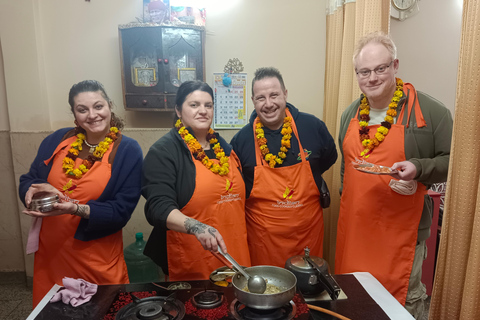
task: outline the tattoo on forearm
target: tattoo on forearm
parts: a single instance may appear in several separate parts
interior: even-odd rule
[[[205,233],[205,230],[212,227],[210,227],[196,220],[191,218],[187,218],[184,223],[184,226],[188,234],[198,234]],[[209,231],[211,234],[210,230]]]
[[[79,205],[78,210],[76,214],[76,215],[81,217],[82,218],[86,218],[87,216],[87,212],[88,210],[87,206],[83,205]]]

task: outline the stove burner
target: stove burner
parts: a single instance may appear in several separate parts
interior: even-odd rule
[[[151,304],[145,306],[141,308],[137,311],[137,316],[141,319],[151,319],[156,317],[162,314],[163,313],[163,309],[159,304],[155,304],[151,303]]]
[[[168,297],[156,296],[137,300],[127,305],[120,309],[115,318],[117,320],[133,320],[137,319],[142,320],[179,320],[183,318],[185,314],[185,307],[181,301],[174,299],[165,299]]]
[[[195,294],[192,298],[192,304],[196,307],[202,309],[210,309],[215,308],[219,306],[223,303],[224,299],[223,292],[216,291],[210,290],[206,290]]]
[[[252,319],[259,320],[288,320],[293,319],[296,313],[296,307],[295,302],[291,301],[287,304],[279,308],[266,310],[257,309],[249,307],[245,305],[236,299],[230,304],[230,310],[234,318],[239,320],[243,319],[248,320]]]

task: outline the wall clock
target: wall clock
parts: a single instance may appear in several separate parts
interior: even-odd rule
[[[402,21],[418,13],[419,11],[419,6],[418,4],[419,0],[391,0],[391,11],[390,13],[391,17],[397,20]]]
[[[413,8],[413,7],[417,2],[417,0],[391,0],[391,2],[395,9],[399,10],[400,11],[407,11]]]

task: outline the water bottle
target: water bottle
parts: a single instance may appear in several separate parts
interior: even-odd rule
[[[144,233],[140,232],[135,234],[136,241],[128,246],[124,250],[124,255],[128,271],[128,275],[131,283],[157,282],[161,281],[160,276],[160,268],[148,257],[143,254],[146,242],[143,239],[143,234]]]

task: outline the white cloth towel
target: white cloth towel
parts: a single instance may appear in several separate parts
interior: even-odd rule
[[[414,180],[408,181],[391,179],[389,185],[393,191],[394,191],[402,195],[412,195],[416,193],[417,187],[417,182]]]
[[[65,304],[70,304],[74,307],[81,305],[91,300],[92,296],[97,292],[98,285],[90,283],[82,279],[75,279],[67,277],[64,277],[62,281],[63,281],[64,288],[59,290],[53,297],[49,302],[56,302],[61,300]]]

